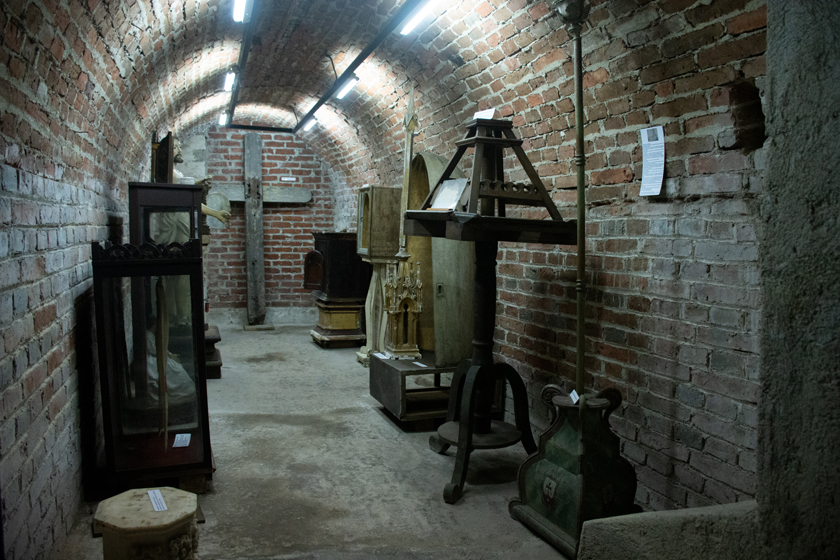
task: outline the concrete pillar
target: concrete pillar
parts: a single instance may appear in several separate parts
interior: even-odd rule
[[[757,495],[762,540],[773,558],[834,558],[840,549],[840,351],[840,156],[837,145],[840,132],[840,11],[834,1],[792,2],[785,0],[768,0],[768,79],[767,124],[771,143],[766,193],[760,206],[763,223],[759,247],[764,302]]]

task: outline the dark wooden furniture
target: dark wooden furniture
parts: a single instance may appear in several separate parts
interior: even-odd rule
[[[363,312],[371,275],[371,266],[362,261],[356,251],[356,233],[318,232],[314,234],[314,250],[306,255],[304,265],[304,287],[315,291],[316,303],[319,313],[318,324],[310,333],[314,341],[323,347],[360,345],[364,343],[365,335],[362,323]]]
[[[206,371],[207,379],[221,379],[221,368],[223,364],[220,352],[221,351],[214,346],[221,341],[221,337],[218,327],[214,325],[205,325],[204,336],[204,344]]]
[[[385,260],[391,263],[399,250],[399,209],[401,190],[393,188],[366,185],[359,189],[357,227],[357,253],[367,262],[374,262],[378,260]]]
[[[155,223],[163,213],[175,213],[179,219],[184,221],[182,228],[187,234],[185,239],[200,238],[199,230],[203,187],[199,185],[184,185],[178,184],[129,182],[129,242],[136,246],[149,242],[159,242]]]
[[[471,452],[476,449],[504,448],[521,441],[529,454],[537,450],[531,431],[526,388],[518,373],[509,364],[493,362],[492,352],[496,297],[496,257],[499,241],[565,244],[574,244],[576,240],[575,223],[563,220],[521,147],[522,140],[515,139],[510,121],[476,119],[468,123],[466,137],[456,143],[457,150],[421,210],[405,212],[405,234],[436,237],[475,242],[475,259],[473,345],[472,358],[459,364],[452,381],[446,421],[430,439],[430,448],[442,454],[452,445],[457,446],[456,462],[451,482],[444,487],[444,500],[453,504],[462,496]],[[465,206],[449,211],[429,210],[436,191],[450,176],[469,146],[475,148],[474,162],[469,184],[469,199]],[[510,385],[514,403],[515,426],[492,418],[492,404],[497,385],[504,381]],[[533,184],[517,184],[504,181],[503,150],[512,148]],[[544,206],[552,219],[548,220],[506,218],[506,205]]]
[[[621,392],[614,388],[609,388],[586,400],[586,413],[558,385],[545,385],[540,398],[549,407],[551,419],[549,427],[539,438],[539,450],[529,456],[520,467],[518,481],[519,496],[509,502],[509,511],[512,517],[524,523],[569,558],[576,558],[579,537],[583,523],[591,519],[641,512],[641,508],[635,505],[636,481],[634,467],[620,455],[620,439],[610,430],[609,417],[622,403]]]
[[[156,132],[152,134],[151,153],[151,181],[155,183],[173,183],[174,167],[174,144],[175,140],[171,131],[164,138],[159,140]]]
[[[174,241],[182,243],[193,238],[200,238],[202,222],[201,206],[204,195],[204,186],[198,185],[130,182],[129,187],[129,221],[130,243],[136,246],[149,242],[154,243]],[[220,351],[215,346],[221,339],[218,328],[213,325],[205,325],[204,340],[208,379],[220,379],[222,362]],[[175,227],[173,222],[179,222],[180,231],[167,233],[166,239],[160,238],[158,224],[164,218],[171,228]]]
[[[208,418],[203,327],[203,291],[200,240],[192,239],[185,244],[155,245],[116,245],[91,243],[99,358],[102,411],[109,486],[114,491],[132,485],[173,477],[185,480],[192,477],[209,478],[213,471]],[[163,320],[167,289],[161,287],[174,285],[188,290],[189,313],[187,322]],[[162,399],[159,360],[160,355],[166,355],[167,394]],[[156,347],[161,339],[155,336],[158,328],[168,336],[166,354],[158,353]],[[179,442],[188,435],[189,444],[173,448],[177,437]]]
[[[441,374],[452,372],[452,368],[436,368],[431,355],[415,360],[403,360],[389,359],[378,353],[371,353],[370,360],[369,393],[379,402],[397,419],[404,422],[410,422],[442,418],[446,417],[449,398],[449,387],[441,385]],[[419,386],[411,383],[411,378],[419,376],[432,376],[431,386]]]

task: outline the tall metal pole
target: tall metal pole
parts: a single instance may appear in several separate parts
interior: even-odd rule
[[[575,43],[575,58],[574,62],[575,78],[576,155],[575,159],[577,166],[577,251],[578,255],[576,287],[577,303],[577,331],[576,390],[579,395],[583,395],[584,391],[585,356],[585,306],[586,292],[585,259],[585,165],[583,123],[584,124],[581,80],[582,66],[580,28],[577,28],[574,39]]]
[[[583,0],[563,0],[555,6],[563,22],[568,25],[569,31],[574,41],[575,111],[576,149],[575,161],[577,166],[577,244],[576,313],[577,317],[576,346],[576,391],[582,398],[584,394],[585,366],[585,303],[586,299],[585,254],[585,170],[586,158],[584,152],[584,124],[582,82],[581,28],[589,13],[589,7],[584,5]],[[583,407],[585,399],[581,398],[581,404]]]

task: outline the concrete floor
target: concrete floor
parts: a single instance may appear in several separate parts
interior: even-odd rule
[[[526,455],[521,447],[473,452],[465,495],[456,505],[447,505],[442,498],[443,485],[450,480],[454,464],[453,449],[440,456],[428,448],[429,432],[411,432],[396,425],[368,393],[368,370],[355,361],[355,349],[321,349],[310,340],[308,327],[281,327],[273,331],[245,332],[239,325],[221,325],[222,379],[208,381],[211,438],[217,469],[207,494],[198,497],[207,521],[199,526],[201,559],[357,559],[378,558],[413,559],[564,559],[560,554],[508,515],[506,502],[516,495],[515,479],[518,467]],[[90,512],[95,504],[89,503],[57,558],[95,560],[102,558],[101,540],[90,537]]]

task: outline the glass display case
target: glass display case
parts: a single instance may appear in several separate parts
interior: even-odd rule
[[[200,238],[199,231],[202,194],[203,187],[199,185],[191,185],[156,183],[145,183],[131,182],[129,186],[129,228],[130,242],[137,247],[143,243],[166,244],[175,242],[183,243],[192,238]]]
[[[182,243],[128,245],[92,244],[92,256],[105,448],[109,471],[116,482],[213,473],[208,422],[203,326],[201,245],[197,238]]]

